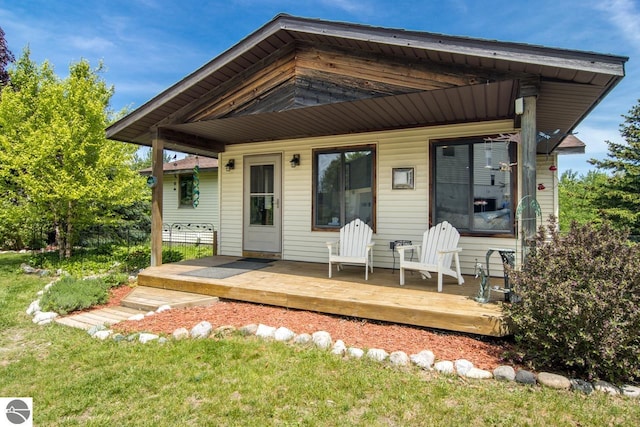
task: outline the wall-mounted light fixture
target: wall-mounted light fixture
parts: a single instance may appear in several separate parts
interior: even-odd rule
[[[226,171],[230,171],[234,169],[235,167],[235,160],[233,159],[229,159],[225,166]]]
[[[293,154],[293,156],[290,162],[291,167],[294,168],[300,165],[300,154]]]

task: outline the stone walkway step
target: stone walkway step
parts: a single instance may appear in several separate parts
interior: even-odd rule
[[[154,311],[159,307],[163,305],[168,305],[172,308],[181,308],[199,306],[208,306],[218,301],[218,298],[210,296],[180,291],[169,290],[142,286],[136,286],[121,302],[121,306],[147,311]]]

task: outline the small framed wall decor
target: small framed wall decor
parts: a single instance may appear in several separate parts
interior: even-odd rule
[[[406,167],[404,168],[392,168],[392,189],[414,189],[414,167]]]

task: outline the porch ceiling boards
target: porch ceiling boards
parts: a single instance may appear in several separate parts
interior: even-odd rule
[[[465,285],[459,286],[456,281],[445,280],[443,292],[437,293],[437,279],[421,280],[418,274],[407,274],[405,287],[398,284],[398,272],[387,269],[375,269],[365,283],[362,267],[348,266],[342,271],[334,273],[333,279],[327,279],[327,264],[280,261],[271,262],[267,267],[221,279],[191,276],[194,271],[223,265],[236,259],[232,257],[217,256],[203,259],[148,268],[138,275],[138,284],[143,286],[197,293],[227,299],[369,319],[489,336],[504,336],[509,334],[508,326],[499,302],[503,295],[494,293],[489,304],[479,304],[472,299],[478,292],[478,282],[469,276]]]
[[[508,118],[515,119],[514,100],[519,94],[522,82],[538,87],[537,126],[540,131],[560,130],[562,134],[570,132],[623,77],[626,57],[411,31],[278,15],[271,21],[237,44],[107,129],[108,138],[150,146],[153,127],[165,129],[166,148],[212,156],[223,150],[226,144],[383,130]],[[549,145],[539,145],[538,153],[548,153],[560,143],[558,138]]]

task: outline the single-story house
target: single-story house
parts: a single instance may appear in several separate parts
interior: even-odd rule
[[[569,136],[576,127],[623,78],[627,57],[572,50],[279,15],[241,41],[108,128],[107,138],[153,147],[158,186],[154,189],[152,265],[162,264],[158,240],[165,214],[161,200],[174,187],[171,179],[162,178],[162,149],[168,149],[218,158],[222,167],[219,176],[219,255],[255,256],[323,263],[328,261],[326,242],[337,238],[340,227],[357,217],[368,223],[374,231],[374,262],[377,267],[393,267],[395,260],[391,242],[406,240],[417,242],[428,227],[446,219],[460,231],[462,273],[473,274],[476,260],[483,260],[489,247],[521,249],[544,219],[558,210],[556,161],[564,140],[572,152]]]
[[[218,183],[218,159],[203,156],[191,155],[181,159],[175,159],[163,164],[163,190],[162,199],[163,227],[162,232],[164,241],[213,244],[215,240],[215,234],[219,228]],[[152,176],[152,167],[140,171],[141,175]]]

